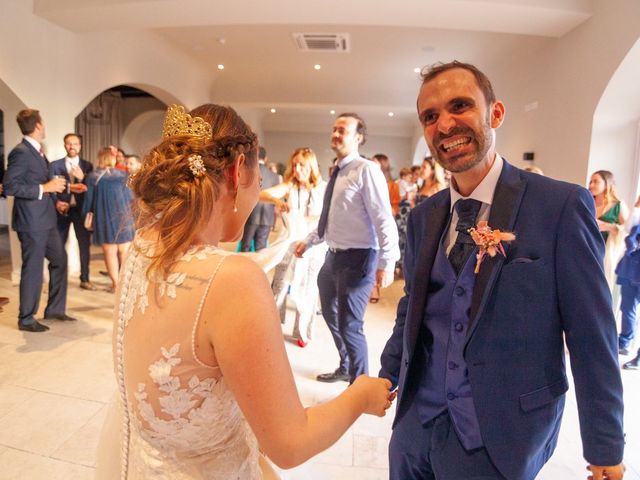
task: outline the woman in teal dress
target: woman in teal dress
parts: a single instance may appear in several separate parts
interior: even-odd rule
[[[128,174],[124,172],[114,168],[114,159],[109,148],[99,150],[96,170],[89,175],[87,182],[88,189],[83,206],[85,216],[90,211],[94,212],[93,231],[93,243],[102,247],[104,254],[105,262],[112,285],[107,291],[115,292],[116,285],[120,266],[129,247],[134,235],[133,217],[131,208],[133,198],[131,190],[127,186]]]
[[[595,200],[597,222],[605,243],[604,269],[607,280],[612,291],[615,287],[615,268],[624,251],[624,226],[629,214],[628,207],[617,195],[615,189],[615,180],[613,174],[606,170],[599,170],[592,174],[589,184],[589,189]]]

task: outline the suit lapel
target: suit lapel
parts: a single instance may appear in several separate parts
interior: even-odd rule
[[[422,237],[415,264],[414,281],[408,326],[407,338],[409,358],[412,356],[422,321],[427,298],[427,294],[431,270],[434,262],[442,232],[446,229],[450,208],[450,195],[447,194],[440,203],[435,204],[429,212],[421,233]]]
[[[513,231],[519,208],[525,190],[526,182],[520,175],[517,169],[505,162],[495,190],[488,223],[491,228],[509,232]],[[483,311],[487,300],[506,258],[499,254],[494,257],[486,256],[477,275],[473,293],[470,314],[470,327],[468,333],[467,340],[471,337],[477,325],[477,320]],[[509,244],[504,243],[505,253],[508,254]]]

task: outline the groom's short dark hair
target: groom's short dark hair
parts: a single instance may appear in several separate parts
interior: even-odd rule
[[[468,71],[473,74],[479,87],[483,93],[488,106],[497,100],[491,83],[487,76],[474,65],[455,60],[448,63],[437,63],[427,67],[425,67],[421,73],[422,86],[442,73],[454,69],[463,69]]]

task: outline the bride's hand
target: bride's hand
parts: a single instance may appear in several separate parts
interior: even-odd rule
[[[396,395],[396,392],[389,392],[392,385],[388,379],[382,378],[375,378],[364,375],[360,375],[354,382],[351,388],[356,389],[362,393],[365,402],[364,413],[375,415],[381,417],[385,415],[387,409],[389,409]]]

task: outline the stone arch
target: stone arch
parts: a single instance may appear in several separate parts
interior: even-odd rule
[[[127,153],[141,154],[140,146],[148,144],[150,140],[140,138],[123,143],[125,133],[132,123],[136,122],[138,131],[153,131],[149,128],[145,129],[141,128],[140,118],[155,119],[158,113],[164,111],[168,102],[177,102],[176,97],[165,91],[156,87],[140,84],[121,84],[105,89],[87,103],[77,116],[75,120],[75,130],[83,136],[83,149],[85,158],[93,162],[99,149],[109,145],[114,145],[122,149]],[[148,112],[156,112],[155,116],[143,115]]]

